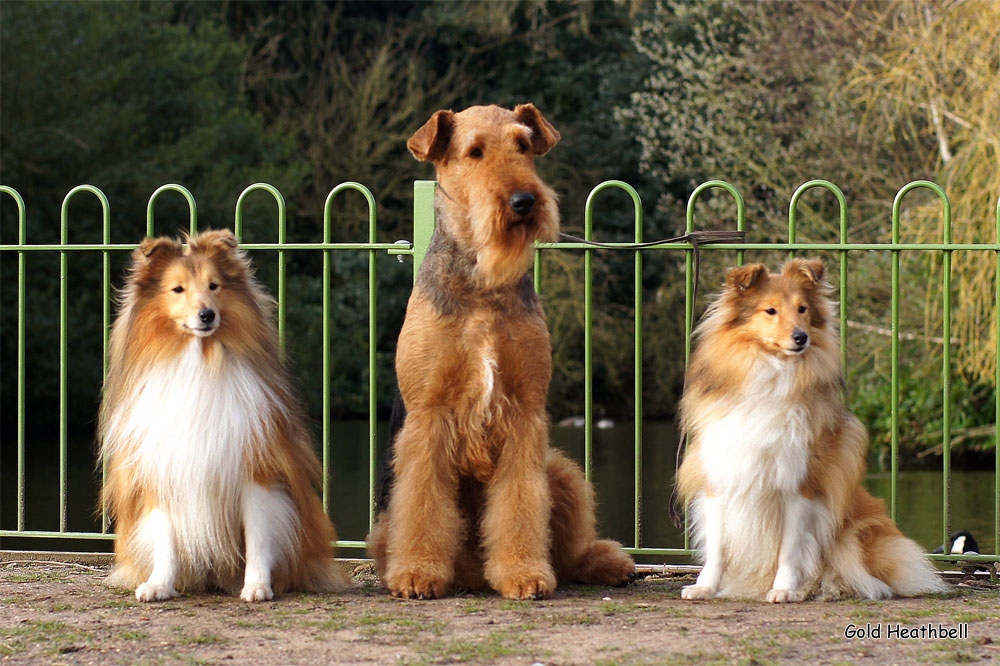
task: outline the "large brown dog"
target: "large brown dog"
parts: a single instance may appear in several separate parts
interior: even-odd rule
[[[439,598],[452,588],[479,589],[488,584],[509,599],[541,598],[555,590],[556,582],[625,583],[634,571],[634,563],[617,542],[596,539],[593,492],[577,465],[548,445],[548,421],[545,405],[551,374],[551,349],[541,304],[528,275],[535,239],[554,241],[558,230],[557,195],[536,175],[533,156],[545,154],[559,139],[559,134],[532,104],[522,104],[512,111],[495,106],[475,106],[458,113],[439,111],[408,140],[408,148],[415,157],[435,164],[439,186],[436,198],[437,227],[411,296],[397,348],[396,372],[407,416],[394,442],[393,485],[388,507],[369,536],[369,546],[384,582],[393,595],[408,598]]]

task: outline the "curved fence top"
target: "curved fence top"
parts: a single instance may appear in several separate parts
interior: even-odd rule
[[[188,189],[178,184],[165,184],[153,192],[149,199],[147,206],[147,236],[154,236],[154,208],[156,200],[165,192],[170,191],[175,191],[180,193],[187,201],[189,210],[189,232],[193,237],[197,232],[197,206],[194,197]]]

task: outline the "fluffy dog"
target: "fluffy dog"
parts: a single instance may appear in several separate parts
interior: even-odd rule
[[[874,599],[941,591],[946,586],[917,544],[903,536],[886,513],[884,504],[861,487],[867,455],[867,432],[845,404],[842,392],[844,384],[829,286],[823,282],[824,266],[820,261],[790,260],[781,274],[770,274],[761,263],[730,269],[721,296],[711,305],[696,332],[699,342],[690,363],[681,409],[682,425],[691,442],[677,478],[681,497],[690,505],[695,542],[705,560],[696,584],[683,588],[684,599],[704,599],[720,596],[763,598],[770,602],[799,601],[814,595],[825,597],[853,596]]]
[[[438,110],[410,139],[407,147],[416,158],[433,162],[438,177],[437,227],[410,298],[397,348],[396,373],[406,416],[395,440],[388,506],[367,541],[383,580],[393,595],[408,598],[438,598],[453,588],[477,589],[488,585],[510,599],[546,597],[559,582],[624,583],[634,571],[634,564],[617,543],[596,538],[593,492],[577,465],[549,446],[545,405],[551,374],[551,348],[541,303],[527,275],[535,239],[554,240],[559,226],[556,196],[535,172],[534,158],[547,152],[560,139],[557,131],[532,104],[523,104],[511,111],[495,106],[474,106],[459,113]]]
[[[279,354],[276,330],[271,322],[272,301],[254,280],[247,260],[229,231],[208,231],[190,239],[188,247],[168,238],[146,238],[132,256],[132,264],[111,336],[109,369],[100,414],[101,455],[109,468],[103,497],[115,522],[117,565],[108,582],[133,589],[139,601],[161,600],[209,586],[237,593],[246,601],[264,601],[285,590],[332,591],[346,587],[347,577],[332,559],[335,533],[313,488],[320,469],[308,437],[304,415]]]

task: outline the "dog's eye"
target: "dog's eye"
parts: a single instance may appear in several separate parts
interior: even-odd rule
[[[185,287],[177,285],[179,286],[176,286],[171,290],[175,293],[180,293],[184,292],[184,288]]]
[[[770,315],[774,315],[778,314],[776,309],[772,307],[773,308],[767,308],[765,311],[766,314]]]
[[[481,159],[483,156],[483,151],[480,147],[476,147],[471,149],[468,154],[470,158],[477,159]]]
[[[524,153],[528,152],[529,148],[528,142],[523,139],[519,139],[517,143],[518,145],[519,152]]]
[[[801,305],[800,307],[799,305],[798,312],[800,313],[804,313],[807,311],[807,307],[803,305]]]
[[[217,284],[213,282],[209,284],[209,289],[214,291],[215,290],[218,288],[218,284]]]

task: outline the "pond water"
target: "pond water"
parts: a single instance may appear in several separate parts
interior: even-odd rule
[[[607,429],[594,429],[593,480],[597,491],[599,528],[603,536],[615,538],[629,546],[633,545],[633,431],[631,422],[620,422]],[[341,539],[362,541],[367,531],[367,421],[341,421],[333,425],[331,456],[331,511]],[[644,423],[641,542],[646,547],[682,547],[682,534],[671,524],[669,506],[677,437],[672,422],[648,421]],[[901,530],[930,551],[942,541],[942,474],[938,471],[903,471],[898,478],[898,523]],[[993,473],[988,470],[952,470],[951,530],[967,529],[976,536],[984,553],[994,553]],[[34,530],[58,530],[58,445],[53,441],[28,440],[26,459],[26,528]],[[95,513],[99,474],[95,470],[93,442],[77,440],[69,443],[67,513],[68,531],[98,531],[101,519]],[[6,437],[0,450],[0,528],[16,528],[16,452],[13,440]],[[583,428],[552,426],[552,442],[579,461],[583,458],[584,436]],[[0,547],[64,550],[96,548],[93,543],[71,544],[61,540],[48,540],[44,543],[5,538]],[[889,474],[870,470],[864,484],[875,495],[888,499],[890,484]],[[380,422],[379,440],[384,443],[388,424]],[[96,544],[104,551],[110,544]],[[346,554],[357,556],[357,550]]]

